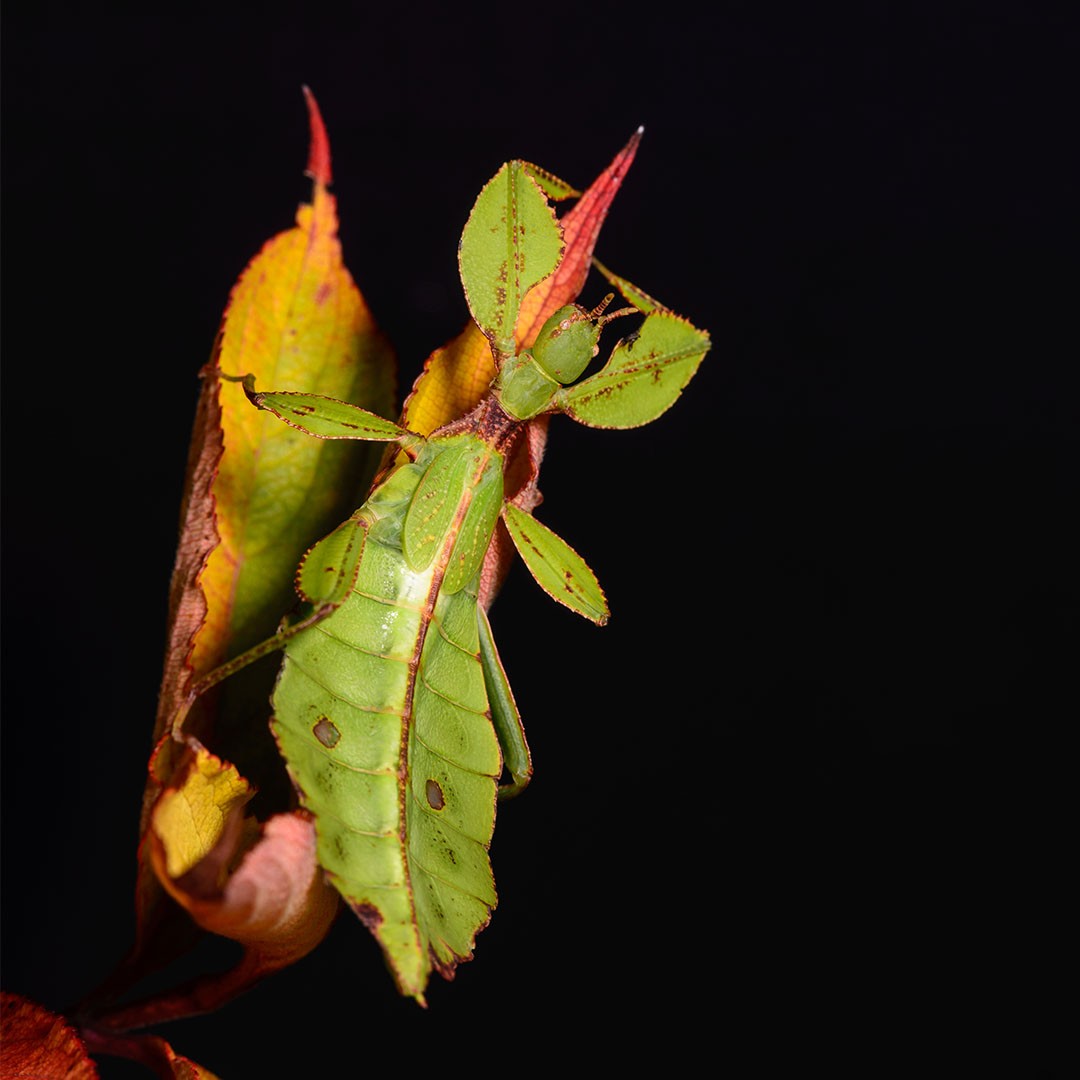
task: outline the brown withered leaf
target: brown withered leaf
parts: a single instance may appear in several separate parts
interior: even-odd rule
[[[218,1076],[210,1070],[175,1052],[170,1044],[159,1036],[144,1034],[134,1035],[102,1032],[92,1029],[83,1029],[83,1038],[89,1050],[99,1057],[103,1055],[126,1058],[144,1065],[161,1080],[219,1080]]]
[[[14,993],[0,991],[0,1075],[6,1080],[97,1080],[98,1071],[78,1033],[66,1020],[50,1012],[35,1002]]]

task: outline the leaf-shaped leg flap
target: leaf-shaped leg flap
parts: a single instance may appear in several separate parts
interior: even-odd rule
[[[304,600],[314,605],[336,607],[342,603],[356,581],[369,524],[360,510],[353,515],[311,548],[301,562],[296,574],[296,590]]]
[[[601,626],[608,621],[609,611],[604,594],[593,572],[580,555],[550,529],[540,523],[530,514],[508,503],[504,508],[503,517],[509,533],[521,557],[537,582],[553,599]]]
[[[577,421],[590,427],[623,429],[641,426],[654,420],[672,406],[695,373],[710,344],[708,335],[672,312],[656,310],[647,316],[638,334],[619,342],[607,363],[599,372],[559,392],[556,399],[558,408]]]
[[[257,408],[268,411],[289,425],[311,436],[326,439],[350,439],[380,442],[398,441],[405,444],[417,441],[419,437],[371,411],[329,396],[287,391],[270,392],[256,391],[252,375],[242,376],[243,387],[249,399]],[[236,377],[223,376],[234,382]]]

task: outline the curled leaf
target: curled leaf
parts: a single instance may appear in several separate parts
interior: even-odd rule
[[[338,894],[326,882],[315,858],[314,823],[302,811],[274,815],[261,827],[243,811],[254,792],[233,766],[202,749],[193,753],[183,777],[163,792],[152,813],[148,835],[149,860],[164,888],[202,929],[234,940],[245,948],[237,966],[223,974],[202,978],[178,990],[109,1013],[98,1021],[99,1027],[119,1031],[215,1009],[271,973],[301,959],[325,937],[338,911]]]
[[[213,885],[206,880],[206,868],[215,852],[234,851],[239,843],[237,829],[242,819],[242,809],[254,793],[247,781],[231,766],[203,749],[195,754],[183,779],[178,784],[165,790],[157,801],[151,819],[154,865],[162,884],[180,899],[188,894],[174,883],[202,866],[201,891],[219,891],[225,882],[227,862],[219,857],[214,860],[215,876]]]
[[[260,830],[241,811],[253,792],[235,768],[203,750],[194,759],[182,784],[163,793],[151,821],[151,860],[165,888],[205,930],[225,936],[245,946],[247,951],[241,966],[253,981],[304,956],[323,939],[339,907],[336,891],[328,886],[315,860],[314,824],[302,813],[275,814]]]
[[[202,860],[184,871],[183,849],[212,838],[205,832],[198,837],[173,834],[166,839],[155,814],[153,858],[158,871],[164,874],[170,892],[203,928],[236,941],[249,949],[247,967],[257,979],[304,956],[324,938],[338,910],[337,892],[327,885],[315,859],[315,834],[312,822],[301,812],[277,814],[268,820],[251,846],[244,850],[244,836],[251,837],[250,828],[235,826],[235,802],[228,815],[219,817],[219,838]],[[175,876],[168,873],[170,861],[183,871]],[[234,872],[228,871],[244,851]],[[191,823],[195,825],[197,811],[192,812]],[[232,788],[231,778],[222,786]],[[236,771],[225,765],[224,773]]]

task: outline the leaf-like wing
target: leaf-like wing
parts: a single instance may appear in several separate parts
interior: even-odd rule
[[[494,822],[496,786],[501,767],[499,747],[489,716],[478,634],[476,592],[466,587],[452,594],[438,589],[439,562],[420,572],[410,569],[396,543],[383,543],[372,532],[352,596],[321,623],[291,639],[274,697],[276,736],[304,805],[317,819],[319,861],[348,904],[376,936],[401,992],[422,1001],[432,966],[449,976],[458,962],[471,956],[475,935],[486,923],[496,898],[487,851]],[[442,558],[453,537],[447,532]]]
[[[472,454],[473,446],[463,441],[434,453],[421,478],[405,519],[402,538],[404,556],[412,569],[420,571],[426,569],[442,546],[450,526],[454,519],[473,468]]]

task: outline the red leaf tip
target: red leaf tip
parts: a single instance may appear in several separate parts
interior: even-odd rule
[[[308,109],[310,133],[310,145],[308,162],[306,172],[316,183],[326,186],[332,183],[331,155],[329,141],[326,130],[316,99],[308,86],[302,87]]]

